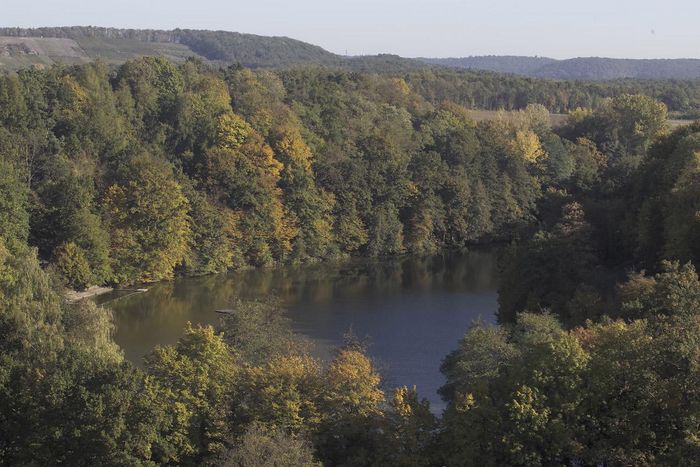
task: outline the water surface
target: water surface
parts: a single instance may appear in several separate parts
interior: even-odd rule
[[[382,373],[386,388],[416,385],[420,394],[430,400],[435,411],[443,406],[436,392],[444,380],[438,369],[444,356],[454,349],[472,321],[479,319],[489,322],[495,321],[497,279],[494,253],[486,251],[452,252],[424,258],[401,258],[378,261],[363,260],[340,264],[328,264],[247,271],[196,278],[184,278],[151,286],[148,292],[123,297],[106,302],[115,312],[116,327],[115,340],[124,349],[126,357],[137,364],[156,345],[176,343],[186,322],[215,324],[219,321],[215,310],[229,307],[232,296],[246,300],[276,296],[286,308],[296,331],[309,337],[316,344],[315,355],[325,359],[330,357],[333,348],[342,343],[343,336],[350,328],[359,338],[368,338],[370,354]]]

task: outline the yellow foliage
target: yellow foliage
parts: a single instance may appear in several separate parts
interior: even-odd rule
[[[65,75],[60,79],[65,93],[64,98],[67,102],[67,106],[68,110],[77,112],[81,110],[88,101],[88,96],[85,90],[72,75]]]
[[[543,429],[549,420],[551,411],[545,404],[542,396],[536,387],[534,388],[524,385],[516,390],[510,403],[507,404],[510,414],[512,420],[517,429],[521,429],[520,423],[527,429]]]
[[[463,394],[458,392],[456,395],[455,407],[458,412],[466,412],[470,410],[476,406],[476,400],[473,394],[469,393]]]
[[[443,101],[439,107],[439,111],[444,115],[447,120],[448,125],[457,127],[458,126],[464,126],[473,127],[477,124],[474,119],[473,112],[469,109],[452,101]]]
[[[146,156],[135,171],[132,179],[111,186],[106,190],[105,204],[112,228],[112,256],[115,261],[115,279],[121,283],[149,282],[172,278],[174,269],[184,260],[187,254],[191,235],[189,211],[189,203],[182,191],[181,187],[173,177],[168,166],[152,160]]]
[[[297,431],[303,429],[312,429],[318,424],[320,417],[316,402],[321,382],[320,366],[316,360],[308,356],[287,355],[274,358],[263,366],[245,369],[239,393],[245,402],[247,418],[252,421],[258,421],[272,428],[282,428]]]
[[[546,153],[542,147],[539,137],[531,130],[516,131],[515,139],[511,143],[511,148],[514,153],[525,160],[526,162],[533,163],[537,162],[546,156]]]
[[[292,241],[299,234],[299,229],[296,222],[285,214],[285,210],[280,198],[275,198],[271,205],[271,216],[273,229],[271,240],[276,241],[285,255],[292,250]],[[277,190],[281,198],[281,190],[277,189]]]
[[[230,103],[231,98],[226,85],[225,82],[214,75],[206,74],[208,75],[203,75],[195,87],[195,90],[202,95],[203,102],[212,113],[221,113],[229,111],[231,110]]]
[[[217,132],[217,144],[221,147],[233,150],[238,149],[245,142],[252,130],[249,124],[238,115],[231,113],[225,113],[219,117]]]
[[[221,451],[224,446],[223,441],[230,436],[230,426],[227,422],[228,412],[221,408],[229,406],[239,371],[234,354],[224,340],[211,326],[194,326],[188,322],[183,336],[175,346],[157,347],[146,359],[147,372],[146,387],[155,394],[157,399],[171,417],[170,423],[165,427],[175,451],[169,453],[171,462],[180,465],[188,456],[213,455]]]
[[[404,79],[400,78],[391,78],[391,82],[396,90],[400,95],[407,96],[410,94],[411,90],[408,84]]]
[[[327,405],[327,415],[331,417],[338,415],[368,416],[380,413],[380,406],[384,401],[384,394],[380,387],[381,378],[369,359],[363,353],[353,350],[342,350],[330,364],[324,376],[326,387],[326,392],[323,399]]]
[[[305,172],[311,172],[311,162],[312,156],[311,151],[304,141],[297,127],[290,125],[286,125],[278,130],[278,136],[275,145],[275,150],[280,157],[283,163],[288,164],[294,164],[300,166]]]
[[[285,215],[285,210],[282,200],[282,190],[277,186],[283,166],[281,162],[275,159],[273,149],[264,142],[258,134],[253,132],[241,149],[244,155],[250,158],[258,168],[262,183],[268,188],[270,195],[267,208],[267,214],[271,223],[271,230],[262,234],[263,238],[267,238],[269,243],[275,243],[284,255],[292,250],[292,241],[298,234],[298,228],[294,220]]]
[[[252,161],[254,162],[257,167],[261,169],[261,173],[268,183],[272,186],[276,186],[283,166],[282,163],[275,159],[273,150],[269,145],[265,143],[261,137],[251,129],[251,133],[241,148],[242,153]]]
[[[332,219],[328,218],[318,218],[313,220],[312,228],[316,234],[317,239],[322,247],[329,245],[334,239]]]
[[[416,388],[414,385],[412,392],[405,386],[395,389],[393,394],[392,405],[396,413],[400,416],[406,418],[410,417],[413,413],[413,408],[411,404],[411,399],[412,395],[416,393]]]
[[[570,111],[568,115],[567,122],[570,125],[574,125],[582,121],[591,116],[592,116],[593,112],[591,109],[578,107],[574,110]]]

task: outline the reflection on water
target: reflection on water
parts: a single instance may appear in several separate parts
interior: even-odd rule
[[[116,328],[115,339],[123,348],[127,357],[136,363],[156,345],[176,343],[186,322],[216,324],[218,319],[215,309],[227,308],[233,296],[246,300],[274,295],[284,304],[297,331],[310,337],[316,344],[318,357],[327,358],[350,328],[360,337],[369,337],[370,353],[382,372],[387,386],[413,385],[438,408],[442,405],[435,391],[442,383],[439,367],[442,358],[457,345],[459,339],[473,320],[493,321],[496,308],[496,269],[494,252],[451,252],[424,258],[401,258],[379,261],[355,261],[338,265],[327,264],[247,271],[196,278],[186,278],[151,286],[148,292],[119,298],[107,297],[105,303],[115,311]]]

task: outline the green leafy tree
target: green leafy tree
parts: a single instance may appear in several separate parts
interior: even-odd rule
[[[132,166],[124,180],[109,187],[105,196],[105,201],[111,233],[111,253],[114,263],[113,268],[116,282],[125,283],[156,281],[173,277],[174,269],[184,261],[186,255],[191,233],[188,202],[180,186],[174,178],[169,165],[158,160],[151,156],[146,156],[132,161]]]
[[[293,251],[293,256],[298,260],[328,256],[332,253],[332,246],[334,241],[332,229],[333,221],[331,214],[333,203],[332,196],[322,191],[317,187],[312,167],[312,155],[310,149],[305,143],[297,127],[289,124],[275,130],[273,149],[274,147],[276,157],[284,164],[280,177],[280,185],[283,189],[285,206],[297,221],[299,232],[294,240]]]
[[[175,346],[156,348],[146,359],[149,386],[156,396],[158,402],[169,414],[163,425],[164,434],[155,449],[155,457],[164,463],[196,464],[213,459],[221,453],[234,428],[228,425],[228,421],[238,367],[233,353],[226,344],[221,335],[215,333],[212,327],[195,327],[188,324],[184,335]]]
[[[240,117],[234,114],[227,114],[220,117],[217,136],[217,144],[210,149],[206,156],[206,178],[209,190],[231,209],[241,214],[240,227],[244,241],[241,246],[247,261],[257,266],[268,265],[277,260],[283,260],[291,250],[292,239],[297,235],[296,225],[290,218],[286,217],[282,197],[282,192],[278,185],[282,164],[274,158],[274,152],[253,129]]]
[[[273,300],[263,301],[250,301],[246,302],[238,300],[232,304],[231,312],[226,314],[222,317],[221,324],[226,342],[232,347],[242,360],[251,364],[261,364],[275,357],[280,357],[292,355],[303,355],[308,349],[309,344],[302,338],[293,332],[291,321],[277,302]]]
[[[700,312],[700,281],[693,265],[689,263],[681,265],[677,262],[662,261],[662,271],[652,277],[641,274],[631,274],[628,281],[618,287],[618,293],[622,317],[629,319],[652,318],[660,316],[694,316]]]
[[[84,252],[75,243],[69,242],[59,247],[55,253],[55,261],[56,267],[62,277],[66,282],[68,286],[78,290],[83,290],[91,284],[92,275],[88,261]]]
[[[381,448],[386,452],[384,462],[391,465],[402,466],[419,466],[431,464],[432,456],[431,450],[437,426],[437,418],[431,413],[428,401],[424,399],[420,401],[415,387],[411,388],[403,387],[396,389],[390,402],[390,408],[387,412],[386,445]]]
[[[109,252],[109,235],[97,210],[95,182],[95,164],[87,156],[78,156],[73,160],[64,154],[51,160],[45,167],[46,178],[37,186],[38,204],[32,212],[32,241],[37,245],[42,256],[49,258],[64,244],[73,243],[81,249],[89,264],[90,276],[88,280],[96,284],[101,284],[111,279]]]
[[[319,405],[319,392],[323,386],[320,365],[314,358],[304,355],[284,355],[273,357],[263,364],[246,368],[240,379],[238,389],[236,390],[238,403],[234,409],[234,419],[242,426],[252,423],[259,423],[271,429],[287,430],[293,433],[300,433],[306,430],[317,432],[322,410]]]
[[[323,416],[316,443],[320,457],[327,463],[350,465],[363,465],[371,463],[380,451],[379,447],[378,426],[381,413],[381,405],[384,401],[384,394],[380,387],[381,378],[366,355],[358,350],[349,348],[339,350],[338,354],[325,370],[322,378],[324,382],[319,406]]]
[[[185,184],[184,188],[189,202],[189,213],[192,231],[189,254],[185,261],[186,271],[190,274],[209,274],[223,272],[245,265],[240,248],[241,241],[240,222],[240,216],[226,207],[214,203],[204,194]]]
[[[29,235],[28,191],[26,185],[21,180],[14,165],[3,159],[3,157],[0,153],[0,236],[8,243],[14,243],[23,244],[27,242]]]
[[[151,449],[157,438],[161,414],[146,390],[141,372],[122,360],[122,355],[111,340],[111,319],[106,311],[90,304],[67,306],[54,290],[48,276],[40,267],[35,253],[25,248],[19,248],[10,253],[0,241],[0,360],[0,415],[0,462],[9,465],[27,465],[60,463],[78,465],[151,465]]]

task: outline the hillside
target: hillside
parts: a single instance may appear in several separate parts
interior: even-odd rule
[[[593,57],[562,60],[540,57],[498,56],[475,56],[459,58],[424,58],[418,59],[426,63],[437,65],[458,68],[519,74],[537,78],[568,80],[611,80],[628,78],[639,79],[700,79],[700,59],[618,59]]]
[[[421,61],[431,64],[455,68],[459,68],[518,74],[526,75],[530,76],[535,72],[543,67],[558,62],[554,59],[539,57],[507,56],[471,56],[473,57],[453,58],[420,58]]]
[[[579,58],[560,60],[542,57],[502,56],[481,56],[458,58],[425,58],[413,59],[385,54],[370,56],[347,57],[335,54],[315,45],[286,37],[271,37],[225,31],[178,29],[173,30],[121,29],[85,26],[28,29],[16,28],[0,28],[0,69],[15,69],[32,65],[49,65],[56,62],[72,64],[84,62],[99,58],[109,63],[119,64],[137,56],[152,55],[164,56],[177,61],[193,56],[215,64],[239,64],[251,68],[268,68],[310,64],[343,67],[359,71],[381,71],[403,72],[434,66],[517,74],[537,78],[564,80],[611,80],[627,78],[640,79],[700,79],[700,59],[646,60],[595,58]]]
[[[7,68],[18,68],[40,64],[47,65],[58,61],[71,64],[89,62],[91,59],[79,45],[74,40],[65,38],[39,38],[29,37],[25,38],[7,37],[0,37],[0,67]]]
[[[175,30],[171,31],[103,28],[87,26],[26,29],[14,28],[0,28],[1,39],[6,46],[1,54],[5,59],[0,64],[15,67],[25,64],[27,55],[22,49],[22,45],[30,40],[39,40],[45,44],[60,48],[62,42],[69,41],[82,57],[89,59],[100,58],[111,63],[121,63],[130,58],[145,55],[163,55],[176,60],[182,60],[189,56],[195,56],[207,61],[223,63],[238,63],[247,67],[271,67],[298,64],[339,64],[342,58],[317,46],[285,37],[269,37],[224,31]],[[63,57],[37,49],[33,55],[34,59],[30,63],[66,62]]]

